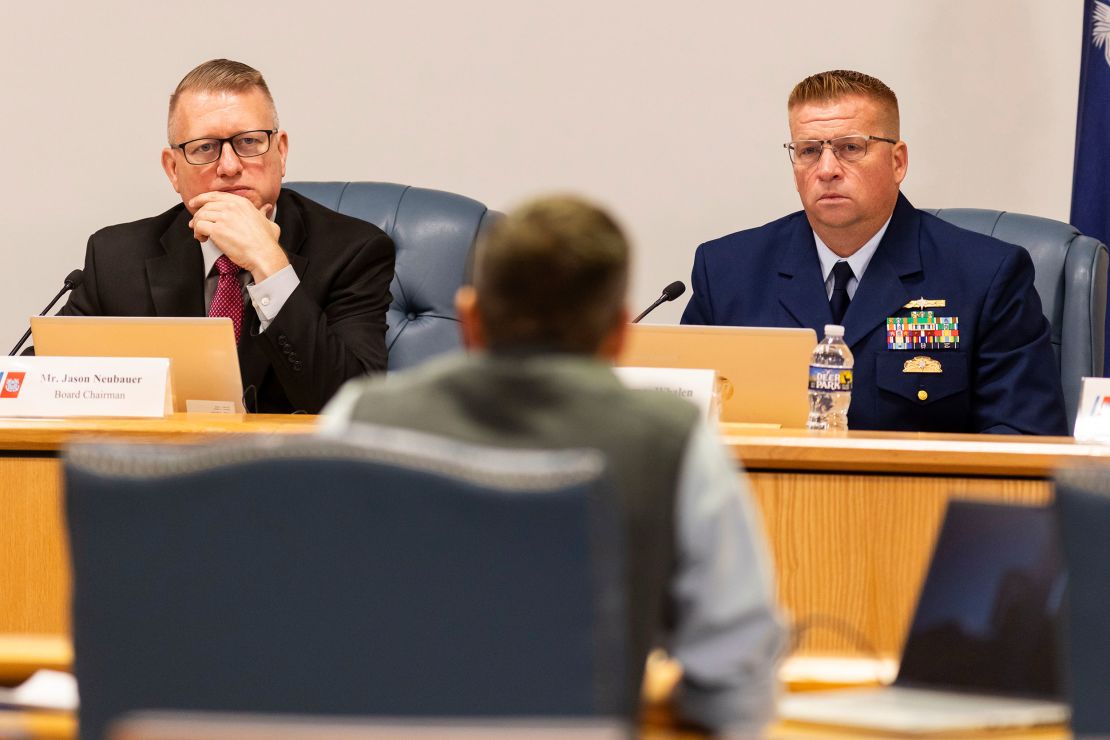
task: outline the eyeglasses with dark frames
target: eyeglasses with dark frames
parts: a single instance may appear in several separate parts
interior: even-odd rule
[[[211,137],[195,139],[178,144],[171,144],[171,148],[180,149],[188,163],[195,165],[207,165],[220,159],[224,143],[230,144],[236,155],[242,158],[256,157],[265,154],[269,149],[272,135],[276,134],[278,130],[252,130],[238,133],[226,138],[217,138]]]
[[[783,145],[787,150],[790,160],[793,164],[803,166],[812,166],[819,161],[825,148],[830,148],[837,159],[842,162],[854,162],[863,159],[866,155],[869,141],[876,141],[897,144],[897,140],[883,137],[866,135],[850,135],[827,140],[800,140],[788,142]]]

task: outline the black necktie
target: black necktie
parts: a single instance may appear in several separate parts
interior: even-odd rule
[[[849,280],[855,275],[847,261],[838,261],[833,267],[832,272],[834,283],[830,301],[833,324],[841,324],[850,302],[847,287]]]

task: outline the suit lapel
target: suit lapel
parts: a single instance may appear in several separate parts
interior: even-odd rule
[[[831,311],[825,290],[812,230],[804,216],[797,218],[791,239],[782,251],[778,262],[779,302],[800,326],[815,328],[820,337],[822,327],[832,321]]]
[[[901,279],[921,271],[921,264],[919,240],[920,216],[904,196],[900,194],[890,224],[869,264],[844,317],[846,342],[851,348],[890,316],[894,315],[912,298]]]
[[[146,260],[146,268],[155,315],[160,316],[205,316],[203,261],[200,247],[188,225],[191,215],[187,209],[183,208],[160,239],[165,254]]]
[[[303,278],[304,273],[308,264],[308,259],[301,254],[302,247],[306,237],[306,231],[301,211],[288,191],[283,189],[279,195],[276,221],[281,230],[279,242],[299,278]]]
[[[309,260],[300,252],[307,235],[301,211],[297,204],[284,188],[279,195],[276,221],[280,228],[279,242],[299,278],[303,279]],[[256,390],[260,387],[270,366],[270,361],[260,344],[262,340],[258,335],[260,320],[249,303],[245,308],[245,330],[238,349],[241,373],[245,386],[252,385],[256,386]]]

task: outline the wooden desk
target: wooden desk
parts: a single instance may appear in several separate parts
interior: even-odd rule
[[[69,633],[69,572],[62,515],[62,488],[60,452],[67,444],[107,437],[145,443],[193,443],[233,435],[263,435],[312,432],[317,418],[303,415],[220,415],[178,414],[166,419],[0,420],[0,585],[0,633]]]
[[[752,430],[726,424],[722,428],[725,441],[748,471],[754,493],[761,507],[776,566],[780,599],[797,624],[806,627],[799,646],[806,652],[899,654],[931,553],[946,501],[952,496],[1038,505],[1051,499],[1051,476],[1057,467],[1099,459],[1110,462],[1110,447],[1079,444],[1068,438],[851,432],[837,437],[813,432]]]
[[[724,440],[749,471],[755,496],[761,507],[777,568],[781,601],[796,620],[810,623],[801,646],[808,651],[897,653],[900,649],[946,500],[952,495],[1031,503],[1045,502],[1051,495],[1049,477],[1058,465],[1094,458],[1110,458],[1110,448],[1077,444],[1069,438],[1017,438],[1000,436],[862,433],[833,436],[794,431],[747,430],[725,424]],[[262,435],[312,432],[316,419],[309,416],[265,416],[176,415],[165,420],[106,420],[0,421],[0,611],[0,633],[68,633],[68,568],[64,546],[59,452],[66,444],[108,436],[143,443],[208,441],[231,434]]]

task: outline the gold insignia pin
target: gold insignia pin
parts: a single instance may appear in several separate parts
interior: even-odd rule
[[[940,362],[932,358],[925,356],[917,356],[904,362],[903,369],[903,373],[942,373],[942,367]]]
[[[946,307],[946,299],[927,299],[923,297],[919,297],[921,298],[912,300],[902,307],[906,309],[912,309],[923,310],[927,308],[941,308]]]

